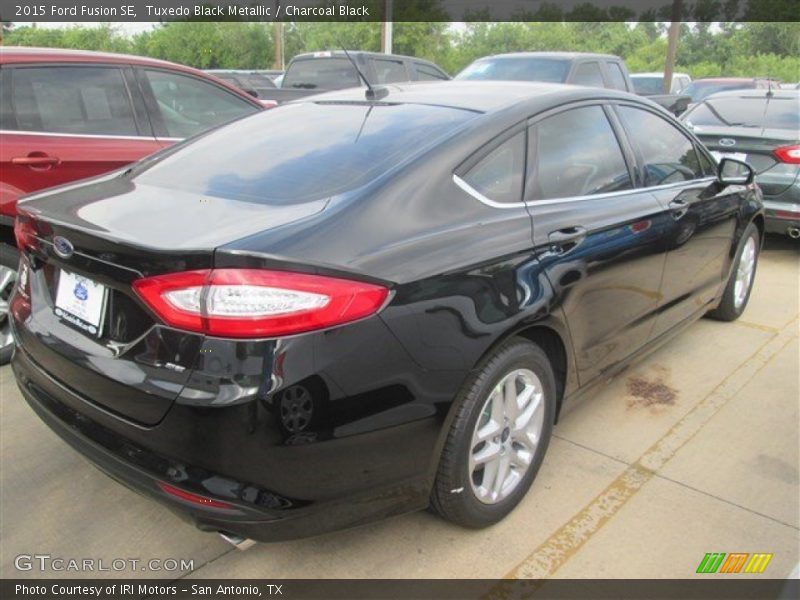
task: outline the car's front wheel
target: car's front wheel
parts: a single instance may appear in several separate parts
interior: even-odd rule
[[[432,495],[432,505],[436,512],[448,520],[466,527],[477,528],[494,524],[507,515],[521,501],[536,475],[548,446],[554,420],[556,401],[555,377],[548,358],[539,346],[525,339],[514,338],[495,351],[466,383],[457,400],[457,411],[443,450]]]
[[[724,321],[732,321],[738,319],[745,309],[749,300],[756,271],[760,246],[760,237],[758,228],[752,222],[746,229],[740,241],[732,270],[721,300],[719,306],[707,314],[712,318]]]

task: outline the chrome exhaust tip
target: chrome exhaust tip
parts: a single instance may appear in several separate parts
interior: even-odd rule
[[[789,227],[787,230],[787,233],[791,239],[796,239],[800,238],[800,228],[796,227]]]
[[[220,531],[219,534],[222,539],[236,548],[241,551],[245,551],[255,545],[256,541],[251,539],[245,538],[235,534]]]

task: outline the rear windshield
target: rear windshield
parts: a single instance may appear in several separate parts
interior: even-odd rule
[[[639,94],[651,95],[662,94],[663,92],[663,77],[659,76],[648,77],[636,76],[631,76],[635,92]]]
[[[559,83],[565,80],[569,66],[568,61],[557,59],[531,58],[522,57],[504,57],[478,60],[467,67],[454,78],[458,80],[494,80],[550,82]]]
[[[755,84],[751,82],[735,82],[721,83],[703,82],[699,81],[692,83],[684,89],[683,94],[690,96],[693,102],[698,102],[715,93],[722,91],[727,91],[741,89],[751,89],[755,87]]]
[[[783,129],[796,130],[800,128],[799,96],[792,98],[773,97],[769,101],[766,97],[756,98],[739,97],[711,98],[698,105],[686,115],[685,120],[693,126],[733,127],[735,126],[774,129]]]
[[[282,106],[232,123],[199,138],[153,164],[136,176],[137,182],[206,195],[270,204],[284,205],[328,197],[334,194],[359,187],[425,150],[478,114],[467,110],[415,104],[309,103]]]
[[[298,60],[291,63],[282,83],[282,88],[309,89],[341,89],[359,86],[361,82],[357,72],[350,61],[346,58],[314,58]]]

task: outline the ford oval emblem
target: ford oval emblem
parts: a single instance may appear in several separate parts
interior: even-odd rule
[[[718,143],[722,146],[729,147],[736,145],[736,140],[729,138],[721,138]]]
[[[74,248],[71,242],[65,238],[61,236],[54,236],[53,241],[53,245],[55,253],[60,257],[66,259],[71,257],[74,251]]]

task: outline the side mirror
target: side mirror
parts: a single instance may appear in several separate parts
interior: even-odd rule
[[[754,178],[754,171],[747,163],[731,158],[722,158],[718,165],[718,181],[724,185],[747,185],[753,182]]]

